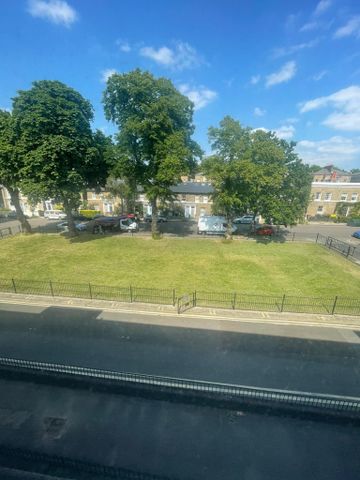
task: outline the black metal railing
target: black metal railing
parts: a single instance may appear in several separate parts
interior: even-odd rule
[[[360,260],[360,248],[330,236],[325,236],[317,233],[316,243],[323,245],[331,250],[336,251],[346,257],[355,260]]]
[[[307,409],[313,412],[332,414],[345,413],[356,418],[360,418],[360,398],[355,397],[343,396],[267,388],[263,388],[248,386],[179,378],[104,370],[70,365],[66,365],[32,361],[12,358],[0,357],[0,371],[7,370],[25,372],[36,375],[68,378],[72,377],[86,380],[109,381],[124,385],[140,387],[146,389],[151,388],[162,392],[197,395],[204,394],[211,394],[218,399],[228,399],[270,407],[286,406],[301,409]]]
[[[90,283],[68,283],[49,280],[48,281],[11,279],[0,279],[0,291],[9,293],[13,293],[33,295],[45,295],[55,297],[72,297],[77,298],[106,300],[132,303],[135,302],[161,304],[171,305],[175,306],[177,297],[175,289],[167,289],[145,288],[130,286],[124,287],[97,285]]]

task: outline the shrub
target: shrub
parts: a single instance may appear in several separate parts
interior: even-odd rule
[[[102,214],[101,213],[101,211],[97,210],[81,210],[79,211],[80,215],[81,215],[87,218],[92,219],[94,216]]]

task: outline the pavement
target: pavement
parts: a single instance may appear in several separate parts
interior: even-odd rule
[[[41,361],[61,363],[124,371],[286,389],[355,396],[360,396],[360,318],[347,317],[347,324],[323,322],[321,316],[298,315],[264,317],[260,312],[229,312],[232,316],[219,316],[212,312],[176,315],[171,307],[134,304],[118,306],[110,302],[0,294],[0,355]],[[0,445],[23,448],[153,475],[163,475],[170,480],[234,480],[302,479],[332,480],[339,479],[354,480],[359,478],[360,460],[358,453],[360,431],[357,425],[327,422],[159,400],[81,389],[73,389],[41,383],[0,378]],[[15,472],[11,474],[0,467],[0,478],[43,478],[31,475],[23,477]]]
[[[218,317],[214,315],[178,315],[165,310],[164,305],[158,310],[145,310],[124,308],[120,310],[105,307],[104,303],[80,308],[74,305],[56,303],[35,302],[5,299],[3,294],[0,305],[0,355],[17,358],[131,372],[285,389],[354,396],[360,396],[360,329],[359,318],[350,317],[354,324],[348,323],[345,328],[339,323],[293,322],[289,319],[280,322],[259,316]]]

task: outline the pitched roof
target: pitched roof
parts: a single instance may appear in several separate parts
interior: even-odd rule
[[[184,194],[189,194],[204,195],[210,194],[214,192],[214,188],[212,187],[211,183],[207,182],[183,182],[173,186],[170,188],[173,193]]]
[[[313,175],[321,175],[334,173],[342,175],[350,175],[350,173],[343,170],[338,169],[334,168],[333,167],[332,165],[328,165],[326,166],[325,166],[319,170],[313,173]]]

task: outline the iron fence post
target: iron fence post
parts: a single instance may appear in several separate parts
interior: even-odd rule
[[[54,297],[53,286],[52,285],[52,281],[51,280],[49,281],[50,289],[52,297]]]
[[[10,235],[13,235],[12,229],[13,228],[9,227],[9,231]]]
[[[176,302],[176,292],[174,288],[173,290],[173,306],[175,306]]]
[[[133,301],[133,293],[131,284],[129,288],[130,298],[130,303],[134,302]]]
[[[282,298],[281,309],[280,311],[283,312],[285,300],[286,295],[284,294]]]
[[[319,233],[317,233],[316,239],[316,243],[318,243]]]
[[[178,298],[177,305],[177,313],[180,314],[180,298]]]
[[[92,292],[91,284],[89,281],[89,289],[90,299],[93,299]]]
[[[329,248],[330,249],[332,249],[332,241],[333,241],[332,237],[330,237]]]
[[[196,307],[197,301],[197,296],[196,289],[193,293],[193,306]]]
[[[338,297],[339,296],[335,296],[335,298],[334,303],[332,309],[332,313],[330,314],[334,315],[337,303]]]
[[[12,278],[12,282],[14,290],[14,293],[17,293],[15,282],[14,278]]]
[[[236,292],[233,293],[232,305],[232,309],[234,310],[236,305]]]
[[[351,246],[351,245],[349,245],[348,248],[347,255],[346,253],[346,257],[347,259],[350,254]]]

